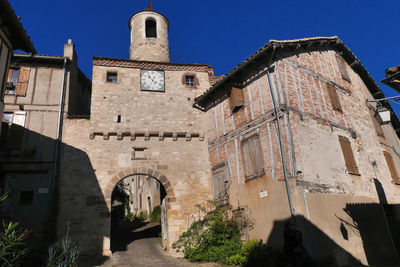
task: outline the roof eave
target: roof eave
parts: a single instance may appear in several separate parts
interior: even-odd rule
[[[10,41],[13,47],[11,48],[14,50],[22,50],[26,52],[36,54],[37,52],[30,38],[27,34],[22,24],[19,20],[10,4],[7,0],[0,0],[0,15],[3,20],[3,24],[2,27],[6,30],[6,34]]]

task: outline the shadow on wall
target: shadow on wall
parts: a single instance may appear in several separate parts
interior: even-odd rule
[[[58,210],[57,223],[57,234],[60,239],[68,232],[69,237],[80,245],[81,251],[81,255],[102,255],[103,251],[104,238],[110,238],[110,220],[111,216],[101,189],[90,160],[86,152],[63,143],[62,142],[60,152],[59,176],[57,183],[57,194],[58,198],[57,203]],[[108,257],[97,256],[92,258],[91,264],[98,265],[102,264]]]
[[[375,185],[378,195],[380,203],[350,203],[346,205],[345,212],[352,218],[360,233],[363,243],[364,250],[369,264],[372,265],[386,265],[399,266],[400,262],[398,257],[400,250],[400,233],[399,228],[400,224],[399,211],[400,205],[388,204],[384,190],[379,180],[374,179]]]
[[[81,249],[81,254],[101,255],[103,250],[103,237],[109,237],[109,220],[110,214],[92,166],[87,154],[81,150],[63,143],[60,144],[60,158],[57,170],[58,178],[54,179],[53,173],[55,160],[54,155],[56,140],[14,124],[11,132],[2,131],[1,142],[5,145],[0,147],[0,190],[9,193],[9,197],[0,208],[0,219],[18,221],[22,227],[32,230],[27,241],[32,255],[30,266],[36,266],[47,254],[47,249],[49,244],[68,236],[72,241],[78,243]],[[98,257],[95,266],[105,261],[106,257]],[[54,197],[52,197],[52,188],[54,188]]]
[[[338,220],[338,225],[341,236],[344,240],[349,240],[349,232],[358,233],[362,241],[363,248],[352,247],[355,250],[364,250],[368,264],[372,266],[399,266],[400,231],[399,228],[400,222],[399,217],[400,205],[388,205],[384,191],[379,181],[375,179],[375,183],[379,198],[380,203],[347,203],[344,211],[353,219],[350,221],[346,221],[336,216]],[[294,233],[290,235],[287,234],[287,226],[290,219],[275,221],[272,231],[267,240],[267,246],[275,247],[279,247],[283,240],[285,254],[291,257],[296,254],[300,243],[295,244],[300,240],[304,246],[309,256],[317,262],[321,266],[362,266],[361,262],[339,245],[315,225],[303,216],[295,216],[296,226],[300,230],[301,234]]]
[[[361,265],[361,263],[349,253],[337,244],[328,236],[324,232],[302,216],[296,216],[295,219],[299,232],[290,229],[290,218],[274,222],[273,228],[267,240],[267,246],[276,247],[283,240],[285,256],[291,258],[297,265],[295,266],[308,266],[310,263],[300,263],[305,261],[307,257],[310,257],[321,264],[317,266],[326,266]],[[303,244],[307,252],[303,253],[300,251]]]

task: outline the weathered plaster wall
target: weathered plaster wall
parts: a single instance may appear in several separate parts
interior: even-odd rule
[[[344,211],[351,203],[365,203],[359,208],[367,210],[367,203],[380,207],[373,178],[380,181],[389,203],[398,203],[399,189],[393,182],[382,151],[389,149],[379,142],[387,142],[376,133],[366,102],[370,95],[359,76],[347,65],[351,83],[341,78],[333,49],[319,51],[300,51],[295,54],[281,54],[274,66],[274,70],[271,74],[272,89],[282,114],[280,121],[286,162],[290,176],[295,212],[301,218],[306,246],[310,253],[316,247],[320,247],[318,259],[322,259],[331,253],[340,265],[350,264],[356,260],[366,263],[373,260],[368,254],[371,250],[371,244],[366,244],[365,237],[369,235],[374,236],[376,232],[355,233],[346,241],[340,233],[342,221],[334,216],[337,215],[347,221],[355,219]],[[249,238],[255,237],[264,239],[274,245],[281,245],[283,241],[283,217],[290,218],[286,192],[284,188],[281,158],[279,151],[277,125],[272,111],[271,94],[266,73],[263,72],[249,79],[243,90],[245,106],[232,115],[228,98],[207,112],[210,161],[212,166],[226,161],[229,175],[229,201],[234,206],[239,205],[246,206],[256,220],[253,230],[249,232]],[[249,181],[244,181],[241,141],[245,136],[255,132],[259,133],[263,155],[265,176]],[[358,168],[361,176],[348,174],[337,135],[349,137]],[[380,208],[371,215],[371,219],[360,223],[377,224],[384,233],[383,238],[387,251],[378,250],[381,256],[395,261],[392,246],[383,221],[384,217]],[[342,111],[333,110],[325,82],[334,85],[342,107]],[[392,129],[386,129],[387,138],[397,140]],[[260,191],[268,191],[268,197],[261,197]],[[319,241],[312,239],[310,228]],[[356,139],[352,138],[352,132],[356,132]],[[322,246],[321,240],[330,245]]]

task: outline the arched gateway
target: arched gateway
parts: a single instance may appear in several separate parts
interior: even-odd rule
[[[176,201],[173,188],[168,180],[164,175],[157,171],[147,167],[135,167],[123,169],[116,173],[112,178],[105,189],[104,193],[106,205],[111,213],[112,193],[117,184],[126,178],[139,175],[148,176],[155,179],[161,183],[166,191],[166,195],[161,204],[161,208],[162,212],[161,219],[162,233],[163,237],[162,239],[163,245],[168,245],[168,223],[167,225],[168,217],[168,204],[169,200]],[[110,233],[104,238],[103,249],[103,255],[107,256],[111,256],[111,241],[110,239],[111,235]],[[109,224],[111,224],[111,217],[109,217]]]
[[[211,174],[206,133],[209,120],[202,111],[193,108],[194,99],[210,88],[210,79],[213,75],[213,68],[207,65],[169,62],[168,20],[163,15],[148,9],[134,14],[129,22],[131,34],[130,59],[94,58],[90,118],[84,118],[69,116],[64,119],[59,172],[57,187],[58,192],[57,239],[65,238],[66,234],[80,246],[84,255],[110,255],[110,238],[112,195],[114,187],[124,178],[134,175],[148,175],[158,180],[163,186],[166,192],[164,204],[166,225],[161,231],[167,235],[163,243],[168,249],[177,240],[182,232],[186,231],[197,212],[195,205],[206,201],[212,197]],[[156,37],[145,37],[146,19],[156,20]],[[221,162],[233,160],[224,156],[228,153],[221,150],[218,157]],[[226,147],[227,151],[236,148]],[[144,208],[147,202],[141,201]]]

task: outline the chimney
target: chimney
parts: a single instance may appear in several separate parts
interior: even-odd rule
[[[66,43],[64,46],[64,57],[66,57],[70,59],[75,65],[77,61],[77,57],[75,49],[75,45],[73,44],[71,39],[68,39],[67,45]]]

